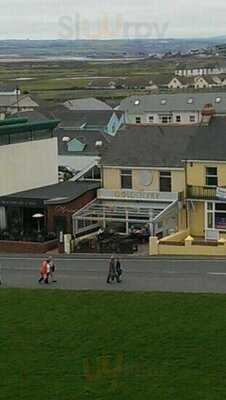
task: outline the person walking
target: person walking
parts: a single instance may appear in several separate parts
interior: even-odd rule
[[[117,258],[116,261],[116,278],[118,283],[122,282],[121,281],[121,277],[122,273],[121,263],[119,258]]]
[[[56,282],[56,280],[54,280],[55,265],[53,260],[52,256],[49,256],[48,259],[48,261],[47,261],[49,265],[50,270],[49,273],[49,277],[50,277],[52,282]]]
[[[113,254],[110,259],[109,268],[109,270],[107,278],[107,283],[109,284],[114,281],[115,275],[116,277],[115,264],[115,260]]]
[[[45,278],[44,283],[47,284],[49,283],[50,269],[50,265],[48,261],[48,258],[46,261],[46,274]]]
[[[47,260],[42,260],[40,264],[40,276],[39,283],[41,283],[46,280],[47,276]]]

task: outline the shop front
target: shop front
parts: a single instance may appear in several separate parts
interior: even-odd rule
[[[148,236],[155,235],[162,237],[177,230],[178,204],[178,193],[160,192],[142,192],[130,190],[111,190],[99,189],[97,193],[97,199],[73,215],[73,232],[76,237],[87,234],[87,233],[100,227],[105,230],[111,231],[129,236],[132,232],[143,233]]]

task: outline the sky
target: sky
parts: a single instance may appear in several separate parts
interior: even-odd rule
[[[137,38],[196,38],[226,35],[226,0],[220,0],[95,0],[0,0],[0,39],[102,39]]]

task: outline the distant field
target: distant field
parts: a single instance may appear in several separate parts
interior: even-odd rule
[[[183,294],[80,292],[37,290],[16,290],[0,289],[0,330],[1,346],[0,369],[0,399],[9,400],[81,400],[85,399],[96,400],[147,400],[220,400],[224,399],[226,390],[226,297],[222,295],[195,295]]]

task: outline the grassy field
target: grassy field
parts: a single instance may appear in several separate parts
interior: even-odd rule
[[[21,399],[26,400],[81,400],[85,399],[100,400],[136,400],[146,399],[159,400],[223,400],[226,390],[226,297],[222,295],[203,295],[123,293],[48,291],[13,290],[0,289],[0,332],[1,346],[0,369],[0,399],[9,400]]]

